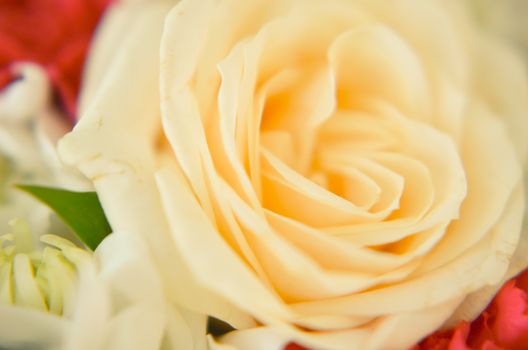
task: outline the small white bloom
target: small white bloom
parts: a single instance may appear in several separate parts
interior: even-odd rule
[[[129,233],[114,233],[104,240],[97,250],[93,260],[90,254],[62,238],[46,234],[40,239],[48,245],[42,249],[35,249],[28,227],[22,220],[12,220],[12,232],[0,237],[0,347],[36,346],[40,349],[85,350],[112,350],[203,349],[207,347],[205,335],[206,317],[180,307],[167,299],[147,248],[136,235]]]
[[[0,347],[14,347],[22,345],[37,345],[44,348],[56,348],[60,342],[59,340],[67,325],[64,320],[71,315],[75,301],[77,278],[77,273],[82,265],[90,263],[91,259],[90,254],[65,239],[54,235],[42,235],[39,240],[45,245],[40,248],[35,244],[27,223],[19,219],[12,219],[9,224],[12,229],[7,233],[0,236],[0,329]]]
[[[31,234],[27,225],[23,220],[15,219],[10,222],[11,232],[0,236],[0,293],[0,304],[9,305],[16,305],[53,313],[59,315],[70,314],[73,300],[77,266],[88,262],[90,257],[87,252],[77,247],[70,242],[60,237],[52,235],[44,235],[39,239],[46,245],[43,249],[39,249],[33,244]]]
[[[76,171],[64,167],[58,159],[55,148],[56,140],[66,132],[69,128],[66,118],[62,116],[52,107],[50,96],[50,87],[44,71],[39,66],[29,63],[21,63],[14,66],[14,71],[21,77],[0,91],[0,232],[5,232],[9,229],[7,224],[12,217],[22,217],[29,225],[36,238],[48,231],[50,213],[49,209],[40,204],[26,194],[14,189],[13,185],[19,183],[54,185],[82,190],[91,188]]]
[[[120,232],[112,234],[103,241],[95,253],[96,264],[87,266],[82,272],[79,290],[79,297],[70,331],[65,340],[64,349],[70,350],[119,349],[133,350],[182,349],[206,349],[206,316],[195,313],[169,301],[162,286],[159,275],[154,266],[152,258],[147,248],[139,236],[129,232]]]

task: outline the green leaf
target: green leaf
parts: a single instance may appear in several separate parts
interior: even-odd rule
[[[16,185],[16,187],[30,194],[51,208],[78,236],[90,249],[94,250],[105,237],[112,232],[112,230],[107,220],[97,195],[95,192],[75,192],[56,188],[28,185]]]

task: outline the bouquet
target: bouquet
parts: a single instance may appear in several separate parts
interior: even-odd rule
[[[236,349],[404,349],[455,350],[528,349],[528,250],[525,191],[528,150],[528,33],[523,24],[528,8],[522,0],[170,0],[4,0],[0,6],[0,348],[81,350]]]

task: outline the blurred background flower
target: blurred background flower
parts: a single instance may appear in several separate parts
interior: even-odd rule
[[[76,100],[79,88],[82,69],[87,50],[95,28],[102,13],[111,0],[1,0],[0,5],[0,89],[17,78],[17,72],[13,70],[12,64],[16,62],[32,62],[42,66],[50,80],[59,105],[65,109],[69,117],[74,120],[76,113]]]
[[[517,45],[519,45],[528,55],[528,28],[526,25],[526,19],[528,15],[528,1],[524,0],[503,0],[499,1],[493,0],[471,0],[474,7],[479,21],[490,30],[495,32]]]

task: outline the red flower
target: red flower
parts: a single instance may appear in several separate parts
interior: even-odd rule
[[[437,332],[431,335],[413,349],[414,350],[528,350],[528,306],[527,302],[528,286],[528,269],[521,275],[505,284],[489,306],[473,323],[461,322],[455,330]]]
[[[81,73],[88,46],[97,23],[101,14],[111,0],[0,0],[0,89],[15,78],[10,66],[15,62],[26,61],[37,63],[45,69],[56,93],[60,104],[66,111],[73,121],[76,114],[76,100],[80,84]]]
[[[310,350],[308,349],[303,347],[297,344],[293,343],[289,343],[283,350]]]

